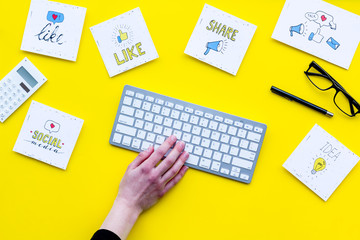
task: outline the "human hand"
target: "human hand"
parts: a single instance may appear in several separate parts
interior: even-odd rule
[[[123,240],[125,240],[135,222],[141,213],[152,206],[177,183],[181,180],[188,168],[184,164],[190,154],[183,150],[185,146],[184,142],[178,142],[172,150],[162,162],[161,160],[177,140],[175,136],[171,136],[155,151],[152,145],[147,150],[140,153],[128,167],[120,184],[118,194],[113,207],[100,228],[109,230],[117,234]]]
[[[124,202],[136,211],[141,212],[151,207],[183,177],[187,169],[184,165],[189,156],[188,152],[183,151],[185,146],[184,142],[178,142],[173,149],[161,163],[160,161],[177,140],[175,136],[170,136],[155,152],[153,146],[151,146],[145,151],[140,153],[128,167],[120,184],[117,199]]]

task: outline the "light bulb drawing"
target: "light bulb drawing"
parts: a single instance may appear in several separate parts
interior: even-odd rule
[[[314,163],[314,166],[312,170],[311,171],[312,174],[316,174],[316,173],[325,169],[326,165],[326,161],[322,158],[317,158]]]

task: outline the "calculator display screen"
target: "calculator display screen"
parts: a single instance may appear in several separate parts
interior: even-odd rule
[[[33,87],[38,83],[32,75],[22,66],[17,70],[17,71],[20,76],[32,87]]]

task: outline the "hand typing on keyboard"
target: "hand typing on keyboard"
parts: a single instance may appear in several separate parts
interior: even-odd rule
[[[152,145],[146,150],[140,153],[128,167],[120,184],[118,195],[110,212],[101,227],[102,229],[106,229],[115,233],[123,240],[126,238],[132,227],[141,213],[152,206],[177,183],[181,180],[188,168],[184,164],[189,157],[189,153],[184,151],[185,143],[181,141],[177,142],[176,136],[172,135],[154,151],[154,147]],[[167,152],[168,154],[162,162],[161,160]],[[175,147],[172,146],[176,143]]]

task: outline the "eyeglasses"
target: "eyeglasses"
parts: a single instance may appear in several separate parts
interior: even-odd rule
[[[320,90],[325,91],[334,88],[336,92],[335,93],[333,100],[336,106],[345,114],[351,117],[353,117],[360,112],[360,104],[352,97],[350,95],[340,84],[323,69],[313,60],[310,64],[308,69],[304,72],[312,84]]]

